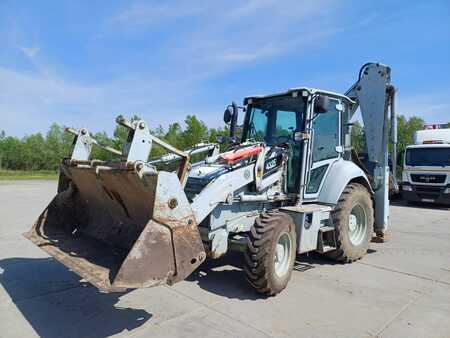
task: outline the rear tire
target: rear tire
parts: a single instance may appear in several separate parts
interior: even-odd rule
[[[361,258],[366,254],[373,234],[374,214],[373,204],[370,193],[363,185],[356,183],[350,183],[344,190],[335,208],[332,213],[333,224],[335,228],[336,250],[326,253],[327,256],[337,261],[344,262],[352,262]]]
[[[247,249],[244,255],[244,270],[248,281],[258,292],[268,296],[276,295],[286,287],[291,277],[296,255],[296,237],[295,224],[290,216],[277,210],[263,212],[256,220],[251,229],[248,239]]]

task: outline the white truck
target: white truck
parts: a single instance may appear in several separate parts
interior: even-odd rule
[[[401,188],[402,198],[408,202],[419,202],[436,203],[450,205],[450,128],[445,128],[432,126],[437,129],[426,129],[417,131],[414,136],[414,145],[410,145],[406,149],[404,158]]]

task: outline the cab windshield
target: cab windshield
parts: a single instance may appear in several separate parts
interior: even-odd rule
[[[290,96],[285,96],[260,100],[248,106],[247,119],[243,133],[243,141],[251,140],[263,142],[269,145],[285,143],[290,143],[293,139],[293,133],[296,131],[303,131],[305,118],[305,104],[301,98],[293,98]]]
[[[275,145],[288,144],[288,148],[287,191],[291,193],[297,193],[298,191],[302,162],[302,142],[294,142],[293,134],[297,131],[304,131],[305,127],[305,122],[306,106],[304,102],[301,98],[293,98],[287,95],[273,98],[258,100],[250,105],[248,107],[243,133],[243,141],[259,141],[271,146]]]
[[[426,148],[411,148],[406,150],[405,164],[411,166],[450,166],[450,147],[438,147],[432,148],[428,147]]]

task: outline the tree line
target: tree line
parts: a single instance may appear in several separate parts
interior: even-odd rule
[[[398,115],[397,120],[397,154],[401,154],[405,150],[406,146],[410,145],[414,143],[414,133],[418,130],[424,129],[425,122],[422,118],[415,116],[408,118],[402,115]],[[363,127],[358,121],[352,127],[352,146],[356,149],[358,153],[366,152],[366,141],[364,132]],[[450,126],[450,122],[448,125]]]
[[[70,155],[74,136],[64,131],[64,126],[53,123],[46,134],[36,133],[20,138],[6,135],[4,131],[0,131],[0,169],[15,170],[57,170],[61,159]],[[228,128],[208,128],[203,121],[199,120],[195,115],[188,115],[184,121],[184,125],[177,123],[170,124],[167,129],[160,126],[150,131],[155,136],[180,149],[186,149],[201,142],[216,142],[217,136],[224,136],[229,134]],[[118,149],[122,149],[128,134],[128,129],[118,125],[111,136],[104,132],[97,132],[91,135],[100,143]],[[103,160],[112,160],[116,155],[93,145],[92,150],[92,158]],[[165,150],[154,145],[150,157],[157,157],[163,155]],[[131,121],[140,120],[136,115],[131,117]]]
[[[0,169],[17,170],[57,170],[60,160],[70,155],[73,140],[73,136],[65,132],[63,126],[53,123],[46,134],[36,133],[20,138],[6,135],[4,131],[0,132]],[[203,121],[199,120],[195,115],[188,115],[184,121],[184,125],[177,123],[170,124],[166,129],[160,126],[150,132],[179,149],[186,149],[201,142],[216,142],[217,136],[227,136],[229,132],[228,128],[208,128]],[[407,118],[403,116],[398,116],[398,154],[408,145],[413,143],[413,135],[416,130],[424,129],[424,122],[421,118],[415,117]],[[101,143],[121,150],[127,138],[127,130],[121,126],[117,126],[112,136],[104,132],[93,133],[93,137]],[[364,132],[361,124],[357,122],[352,126],[352,144],[358,152],[365,152],[366,145]],[[115,158],[113,154],[94,146],[92,150],[92,158],[103,160],[108,160]],[[156,157],[165,153],[160,147],[153,146],[151,157]],[[138,120],[139,116],[132,116],[131,121]]]

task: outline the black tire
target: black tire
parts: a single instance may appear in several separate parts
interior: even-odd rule
[[[349,263],[359,259],[366,254],[373,234],[374,216],[373,202],[370,193],[363,185],[356,183],[351,183],[345,189],[341,195],[336,207],[332,212],[332,220],[335,228],[336,248],[338,249],[326,253],[327,256],[337,261]],[[358,232],[358,236],[351,236],[349,221],[350,216],[354,210],[364,210],[365,227]],[[353,238],[357,237],[358,241]]]
[[[244,270],[248,281],[258,292],[268,296],[276,295],[286,287],[291,277],[296,255],[296,237],[295,224],[290,216],[277,210],[263,212],[256,220],[251,229],[248,239],[247,249],[244,255]],[[282,264],[283,268],[276,271],[276,265],[275,261],[277,244],[280,238],[289,242],[290,248],[286,264]]]

